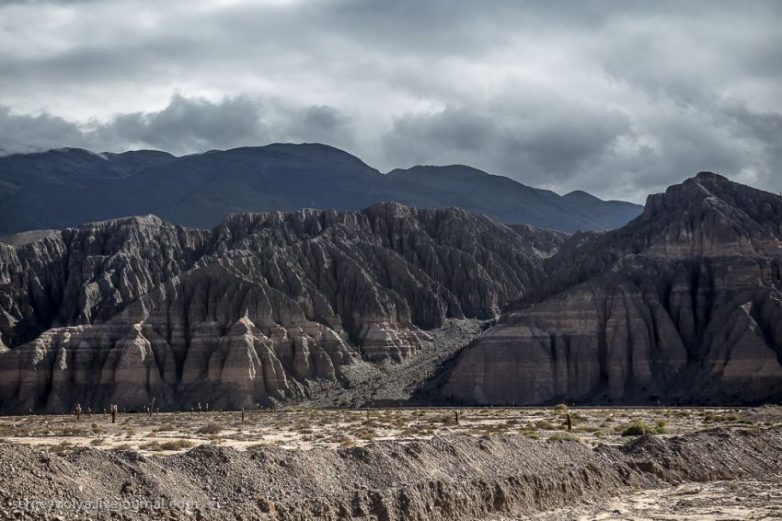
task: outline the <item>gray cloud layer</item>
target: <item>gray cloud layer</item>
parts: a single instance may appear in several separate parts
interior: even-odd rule
[[[777,56],[782,44],[782,3],[774,1],[673,1],[596,0],[580,2],[431,0],[427,1],[292,0],[92,1],[30,1],[0,2],[0,149],[9,152],[76,145],[100,151],[145,147],[183,153],[280,141],[319,141],[346,148],[381,169],[417,164],[465,163],[562,192],[581,187],[603,196],[640,199],[704,168],[721,171],[740,181],[779,192],[782,188],[778,167],[782,158],[782,64]]]

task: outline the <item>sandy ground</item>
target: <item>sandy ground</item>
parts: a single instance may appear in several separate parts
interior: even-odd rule
[[[718,426],[727,429],[745,429],[782,424],[781,408],[569,408],[561,406],[553,408],[389,409],[340,410],[288,409],[280,411],[245,411],[244,423],[240,411],[197,413],[120,414],[113,425],[110,416],[102,414],[84,414],[77,420],[75,416],[34,416],[0,417],[0,439],[47,448],[56,451],[76,446],[88,446],[104,449],[131,449],[147,454],[164,454],[184,450],[206,443],[224,445],[242,450],[262,444],[293,450],[307,450],[318,447],[362,446],[372,441],[391,440],[403,441],[424,440],[437,435],[464,434],[476,436],[519,433],[534,439],[574,439],[593,447],[602,444],[617,444],[625,441],[628,427],[639,425],[659,436],[672,436]],[[571,428],[566,427],[569,415]]]

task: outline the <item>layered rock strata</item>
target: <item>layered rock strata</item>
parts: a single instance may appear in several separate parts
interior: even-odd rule
[[[306,210],[292,213],[236,214],[209,232],[168,224],[153,216],[128,218],[85,225],[0,245],[0,412],[66,411],[77,403],[99,409],[114,403],[127,408],[140,408],[152,403],[163,408],[188,407],[207,402],[214,407],[249,407],[272,400],[296,400],[308,395],[311,381],[341,381],[341,368],[358,360],[374,363],[393,363],[415,356],[430,330],[438,328],[449,318],[494,319],[503,305],[536,284],[543,275],[542,260],[520,235],[490,219],[458,210],[416,210],[396,204],[380,204],[358,212]]]
[[[573,248],[564,248],[547,262],[554,272],[512,307],[513,311],[462,353],[438,394],[440,398],[470,403],[531,404],[566,401],[590,403],[755,403],[782,399],[782,197],[740,185],[713,173],[704,173],[649,198],[642,216],[620,229],[595,237]]]

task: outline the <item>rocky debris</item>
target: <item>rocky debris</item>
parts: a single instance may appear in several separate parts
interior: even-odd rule
[[[560,246],[560,252],[546,263],[551,275],[509,308],[513,311],[463,352],[436,396],[460,402],[492,404],[536,404],[569,401],[585,403],[759,403],[782,400],[782,197],[740,185],[713,173],[703,173],[650,198],[642,216],[620,229],[602,234],[580,244]]]
[[[426,331],[428,338],[422,340],[419,350],[414,356],[397,363],[368,363],[360,360],[342,367],[343,382],[326,382],[317,389],[311,388],[310,395],[299,405],[306,407],[344,407],[357,408],[396,405],[409,405],[418,403],[417,394],[436,378],[448,361],[466,346],[488,326],[488,322],[468,319],[449,319],[444,326],[435,330]]]
[[[633,490],[665,487],[676,484],[740,478],[761,478],[782,472],[782,437],[778,427],[756,431],[727,432],[718,429],[667,439],[644,436],[619,447],[601,446],[594,450],[577,441],[533,441],[521,435],[482,437],[450,436],[419,442],[376,442],[364,447],[299,451],[262,447],[241,451],[207,444],[181,454],[147,458],[135,452],[86,449],[55,453],[9,443],[0,443],[0,457],[6,468],[0,476],[0,518],[29,515],[41,518],[43,508],[54,505],[48,516],[139,519],[343,519],[347,518],[408,519],[477,519],[518,516],[585,502],[601,501]]]
[[[570,235],[566,233],[542,228],[527,224],[513,224],[508,226],[518,233],[535,250],[539,257],[545,259],[549,259],[558,253],[560,248],[569,241]],[[579,235],[584,232],[578,232]]]
[[[0,369],[0,410],[7,412],[68,411],[78,402],[98,410],[116,403],[122,408],[141,409],[154,398],[160,408],[187,408],[202,400],[216,407],[252,407],[272,401],[300,400],[310,395],[311,386],[325,382],[347,385],[351,382],[342,368],[362,362],[371,364],[400,363],[415,357],[432,338],[426,331],[440,330],[450,319],[492,320],[506,303],[522,295],[543,277],[542,259],[523,237],[493,220],[457,209],[421,210],[387,202],[362,211],[306,210],[290,213],[236,214],[211,231],[189,229],[168,224],[153,216],[125,218],[68,229],[17,245],[0,244]]]

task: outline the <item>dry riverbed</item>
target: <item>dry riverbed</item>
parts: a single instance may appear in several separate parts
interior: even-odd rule
[[[597,505],[584,505],[571,508],[558,509],[531,516],[530,521],[696,521],[777,520],[782,519],[782,475],[772,475],[759,479],[740,479],[725,481],[691,483],[624,494]]]

